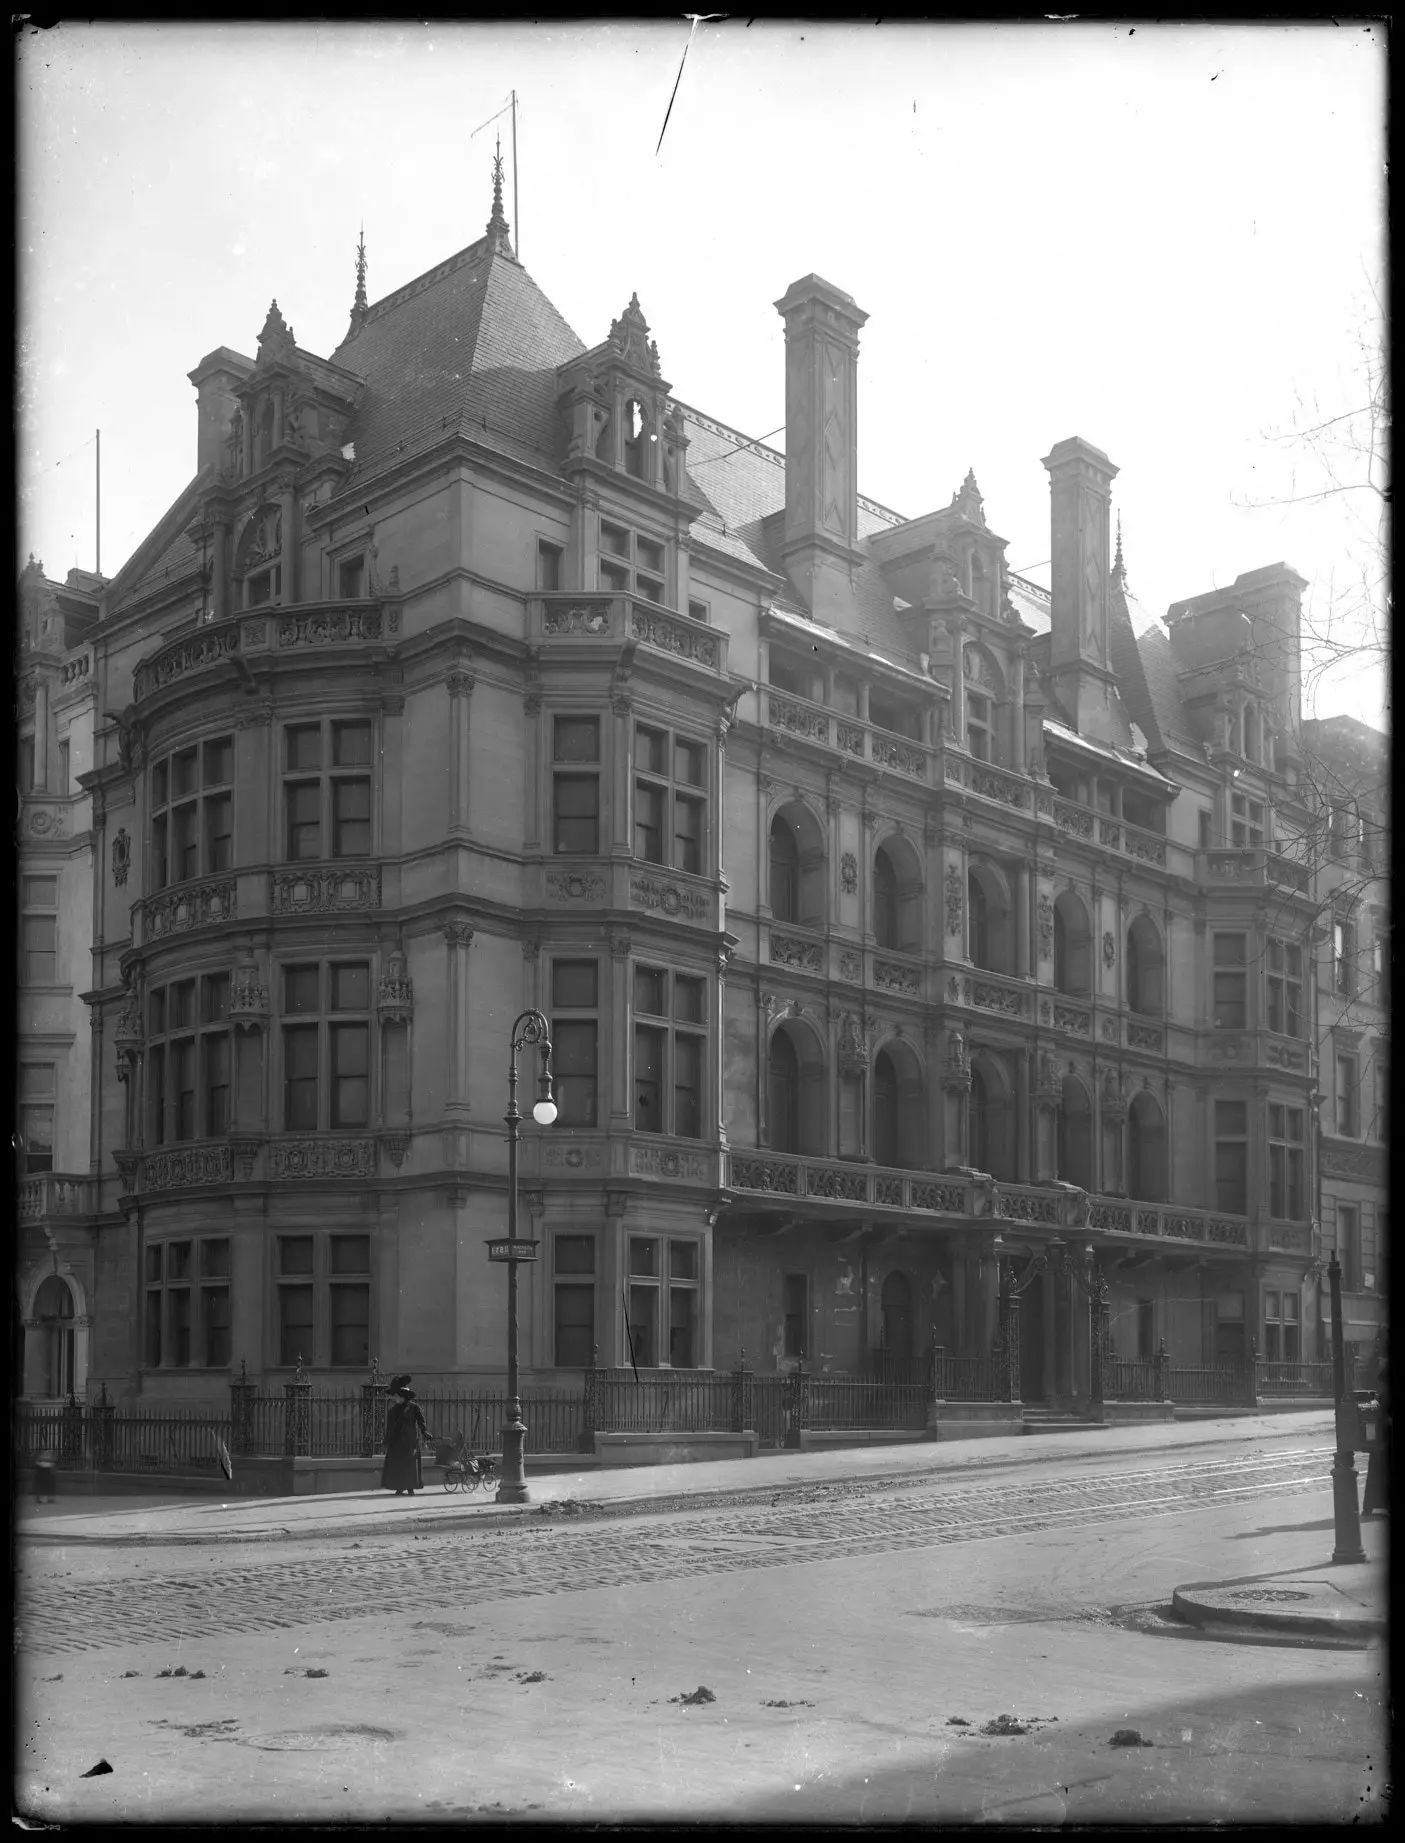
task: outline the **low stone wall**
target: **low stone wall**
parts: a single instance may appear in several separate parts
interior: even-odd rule
[[[928,1404],[926,1437],[946,1441],[1020,1435],[1024,1430],[1022,1403],[1000,1403],[944,1401]]]
[[[760,1439],[755,1431],[726,1432],[594,1433],[594,1457],[599,1465],[610,1468],[637,1465],[662,1465],[756,1457]]]
[[[802,1429],[799,1434],[799,1451],[814,1451],[880,1445],[908,1444],[929,1441],[935,1436],[928,1430],[894,1429]]]

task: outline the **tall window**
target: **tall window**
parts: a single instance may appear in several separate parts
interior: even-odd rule
[[[599,849],[600,725],[597,717],[556,716],[553,725],[553,848],[556,853],[596,854]]]
[[[1375,911],[1371,952],[1373,981],[1372,1001],[1382,1009],[1388,1009],[1390,1001],[1390,952],[1388,928],[1384,913]]]
[[[1333,958],[1332,989],[1338,996],[1353,996],[1355,989],[1355,925],[1350,919],[1338,916],[1333,920]]]
[[[872,892],[874,937],[879,946],[894,949],[898,947],[899,915],[899,891],[897,874],[890,855],[881,845],[874,855]]]
[[[19,1073],[19,1118],[20,1148],[23,1175],[32,1175],[53,1170],[56,1082],[56,1065],[44,1063],[21,1063]]]
[[[1361,1288],[1362,1274],[1359,1206],[1339,1203],[1336,1207],[1336,1249],[1342,1272],[1341,1284],[1344,1290],[1355,1291]]]
[[[1154,1301],[1150,1299],[1138,1299],[1137,1304],[1137,1358],[1144,1361],[1151,1359],[1155,1352],[1154,1325]]]
[[[598,1124],[597,1081],[598,1043],[598,963],[594,960],[556,960],[552,967],[552,1032],[554,1086],[559,1126],[594,1127]]]
[[[601,588],[612,593],[632,593],[661,604],[665,597],[665,552],[663,544],[621,526],[602,520],[600,527],[600,556],[599,571]]]
[[[691,1239],[630,1236],[628,1256],[628,1330],[634,1364],[649,1367],[696,1368],[698,1359],[699,1298],[701,1279],[699,1243]]]
[[[553,1242],[554,1293],[554,1361],[557,1367],[585,1367],[591,1363],[595,1340],[595,1237],[591,1235],[558,1235]]]
[[[371,1311],[371,1260],[369,1235],[317,1232],[276,1237],[275,1268],[278,1362],[280,1366],[308,1365],[361,1368],[369,1362]]]
[[[1247,962],[1246,937],[1242,934],[1217,934],[1213,936],[1213,968],[1212,1023],[1215,1028],[1243,1030],[1246,1026],[1246,1006]]]
[[[1207,810],[1201,809],[1198,813],[1198,845],[1201,850],[1210,849],[1212,842],[1212,814]]]
[[[1336,1131],[1339,1136],[1355,1138],[1360,1133],[1359,1089],[1359,1065],[1356,1056],[1337,1056],[1336,1061]]]
[[[635,1127],[640,1131],[699,1138],[703,1131],[703,1088],[706,1040],[704,1035],[706,980],[658,968],[639,965],[634,976],[635,1044]]]
[[[1216,1209],[1232,1214],[1247,1215],[1248,1125],[1246,1101],[1220,1101],[1214,1102]]]
[[[1233,794],[1231,798],[1231,843],[1235,846],[1262,847],[1265,837],[1265,804],[1240,794]]]
[[[991,735],[991,699],[981,693],[968,690],[966,700],[967,735],[969,752],[977,759],[987,761],[992,760]]]
[[[56,1398],[72,1396],[76,1379],[73,1294],[66,1281],[59,1274],[51,1274],[41,1285],[35,1298],[34,1316],[41,1340],[41,1371],[38,1381],[40,1397]]]
[[[224,1367],[231,1361],[230,1241],[222,1237],[202,1237],[148,1243],[144,1251],[144,1356],[146,1368]]]
[[[366,1127],[370,1119],[370,1040],[371,982],[368,961],[286,965],[282,970],[283,1130],[304,1132]]]
[[[1270,937],[1267,944],[1267,1024],[1270,1031],[1293,1037],[1301,1036],[1302,1031],[1302,950],[1300,945]]]
[[[775,1151],[794,1152],[800,1150],[799,1065],[795,1049],[787,1030],[782,1026],[771,1035],[768,1059],[768,1094],[769,1144]]]
[[[798,920],[800,876],[799,847],[793,828],[779,815],[773,820],[770,832],[770,865],[769,896],[773,919],[793,923]]]
[[[26,876],[21,879],[21,933],[20,974],[22,983],[30,985],[54,985],[57,981],[57,934],[58,878],[54,876]]]
[[[1301,1220],[1304,1214],[1303,1180],[1304,1154],[1303,1109],[1272,1103],[1269,1107],[1269,1144],[1270,1216],[1282,1220]]]
[[[71,746],[69,740],[62,740],[58,743],[57,758],[57,770],[54,792],[58,795],[66,797],[71,793]]]
[[[1264,1355],[1267,1360],[1295,1363],[1301,1360],[1300,1323],[1300,1299],[1297,1293],[1266,1290],[1264,1294]]]
[[[784,1276],[783,1284],[784,1300],[784,1356],[793,1359],[803,1359],[808,1355],[809,1283],[807,1275],[791,1273]]]
[[[18,765],[19,785],[21,793],[32,793],[35,789],[36,763],[36,738],[32,735],[20,738],[18,749],[19,761]]]
[[[231,1052],[228,1022],[230,975],[223,973],[175,981],[148,991],[147,1097],[150,1144],[157,1145],[223,1134],[231,1126]]]
[[[704,744],[639,724],[635,738],[635,856],[647,862],[666,864],[690,874],[703,874],[704,862],[706,750]]]
[[[560,546],[539,539],[537,546],[537,588],[545,593],[559,591],[562,585],[563,552]]]
[[[372,724],[367,720],[330,721],[286,726],[284,732],[284,768],[285,858],[295,861],[366,858],[371,852]]]
[[[152,765],[151,780],[153,887],[158,889],[203,875],[215,875],[232,868],[233,740],[222,736],[175,752]]]
[[[1329,853],[1332,858],[1339,861],[1350,860],[1360,847],[1362,827],[1359,815],[1353,803],[1345,799],[1332,800],[1329,816]]]

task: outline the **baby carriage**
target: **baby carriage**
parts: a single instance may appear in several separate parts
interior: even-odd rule
[[[450,1493],[461,1490],[470,1492],[489,1487],[498,1475],[493,1456],[485,1454],[475,1456],[464,1434],[460,1432],[451,1440],[435,1440],[435,1460],[443,1469],[442,1487]],[[475,1436],[479,1426],[475,1421]]]

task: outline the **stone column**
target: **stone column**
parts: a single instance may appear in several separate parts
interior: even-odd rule
[[[601,1004],[600,1015],[613,1042],[601,1041],[599,1048],[601,1062],[613,1072],[609,1090],[610,1124],[628,1129],[632,1120],[631,1096],[634,1071],[633,1043],[629,1029],[632,939],[628,934],[619,934],[610,939],[610,990],[607,1004]]]
[[[1029,1052],[1021,1051],[1015,1054],[1016,1162],[1019,1181],[1026,1183],[1034,1181],[1031,1139],[1031,1092]]]
[[[1027,770],[1025,726],[1024,677],[1024,657],[1022,649],[1016,651],[1011,663],[1011,765],[1014,771],[1024,774]]]
[[[212,520],[213,538],[213,554],[211,596],[211,607],[214,620],[221,621],[228,617],[231,611],[231,561],[230,530],[227,518],[217,517]]]
[[[298,525],[298,498],[292,477],[277,481],[281,519],[281,604],[287,608],[300,600]]]
[[[467,1009],[469,951],[474,935],[472,925],[455,920],[446,923],[443,929],[447,950],[446,1001],[446,1058],[445,1111],[448,1115],[466,1118],[471,1111],[469,1102]]]
[[[449,702],[449,765],[448,826],[450,833],[470,835],[469,710],[471,694],[476,681],[474,675],[465,671],[454,671],[445,679]]]
[[[1015,889],[1015,972],[1022,977],[1031,977],[1033,972],[1031,957],[1030,916],[1030,881],[1028,869],[1022,865],[1016,870]]]

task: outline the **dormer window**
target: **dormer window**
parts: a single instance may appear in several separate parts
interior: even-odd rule
[[[989,698],[977,693],[969,693],[967,700],[967,726],[969,751],[974,758],[984,761],[991,760],[991,710]]]
[[[1231,796],[1231,844],[1237,847],[1262,847],[1265,837],[1265,803],[1253,800],[1244,795],[1236,794]]]
[[[626,403],[624,413],[624,438],[623,442],[625,471],[634,478],[645,479],[645,444],[648,434],[641,407],[637,400],[631,399]]]
[[[253,516],[241,537],[236,556],[236,579],[243,587],[242,605],[246,608],[254,608],[278,602],[281,598],[281,515],[275,507],[265,507]]]
[[[359,554],[344,559],[339,563],[337,572],[338,594],[341,599],[362,599],[366,592],[366,564],[364,555]]]
[[[1248,761],[1257,763],[1261,760],[1260,741],[1260,729],[1258,713],[1253,705],[1246,703],[1243,713],[1243,754]]]
[[[656,603],[664,603],[666,594],[665,549],[664,544],[602,519],[600,526],[600,546],[599,581],[602,590],[623,594],[634,593]]]
[[[996,723],[996,709],[1003,696],[1003,684],[998,667],[983,649],[968,645],[963,651],[963,669],[967,748],[974,758],[993,762],[1000,759]]]

